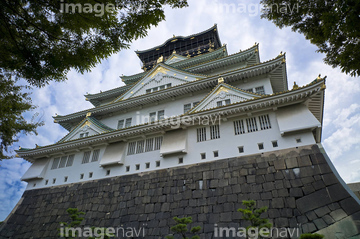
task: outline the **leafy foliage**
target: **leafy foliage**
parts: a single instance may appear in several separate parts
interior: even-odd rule
[[[180,235],[182,239],[188,239],[190,238],[186,236],[188,233],[188,225],[192,223],[192,217],[186,217],[182,218],[174,217],[173,219],[177,224],[169,229],[179,235]],[[201,229],[200,225],[195,227],[193,227],[190,229],[190,233],[194,234],[200,231]],[[190,239],[199,239],[201,238],[197,235],[193,235]],[[166,235],[166,239],[172,239],[176,238],[172,235],[168,235],[167,237]]]
[[[324,238],[324,235],[319,234],[315,233],[313,234],[310,233],[306,234],[302,234],[300,237],[300,239],[320,239]]]
[[[359,26],[360,18],[360,1],[356,0],[289,0],[285,1],[281,0],[262,0],[261,2],[265,7],[264,11],[261,17],[272,21],[277,26],[281,28],[288,26],[292,26],[292,31],[297,31],[305,35],[305,37],[318,47],[318,52],[327,54],[324,61],[333,67],[340,67],[342,71],[353,76],[360,76],[360,30]]]
[[[249,226],[245,229],[254,228],[258,228],[259,230],[262,228],[271,228],[272,224],[268,222],[270,221],[269,220],[265,218],[261,218],[261,214],[267,211],[267,207],[258,208],[257,210],[256,206],[256,202],[253,200],[248,200],[250,201],[243,200],[242,203],[246,208],[245,209],[239,208],[238,211],[242,213],[243,213],[243,215],[242,219],[246,220],[246,221],[250,222],[250,226]]]
[[[25,88],[29,88],[24,86],[18,86],[15,81],[11,79],[11,76],[7,75],[7,77],[0,73],[0,138],[1,142],[0,147],[0,159],[10,158],[9,156],[5,155],[8,150],[8,146],[19,140],[15,136],[20,133],[36,133],[36,128],[44,124],[41,122],[27,122],[21,114],[34,108],[31,104],[31,100],[28,93],[21,92]]]
[[[105,1],[89,0],[85,3],[79,0],[75,1],[41,0],[37,1],[21,0],[2,0],[0,4],[0,69],[15,76],[24,78],[32,85],[40,87],[45,85],[52,80],[59,81],[66,80],[66,73],[72,68],[82,73],[89,70],[102,60],[119,51],[128,48],[130,42],[146,35],[151,26],[155,26],[165,18],[163,6],[168,5],[173,8],[187,7],[187,0],[149,0],[145,1],[133,0],[109,0]]]

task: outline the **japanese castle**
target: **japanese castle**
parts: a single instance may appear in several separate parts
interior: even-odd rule
[[[309,78],[309,84],[304,86],[292,85],[288,87],[285,54],[281,53],[274,58],[261,63],[259,55],[259,43],[244,50],[229,55],[226,45],[221,43],[216,25],[207,30],[187,37],[174,36],[163,43],[153,48],[136,52],[143,64],[143,72],[129,76],[120,76],[125,85],[95,94],[85,94],[85,100],[90,101],[94,107],[67,115],[56,115],[53,120],[69,131],[61,140],[51,145],[41,146],[32,149],[20,148],[17,152],[18,156],[27,160],[33,164],[21,179],[28,182],[27,190],[57,186],[132,174],[143,174],[161,169],[194,165],[216,160],[242,156],[298,147],[320,143],[322,130],[325,78]]]

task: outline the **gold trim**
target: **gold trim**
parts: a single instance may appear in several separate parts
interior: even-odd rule
[[[92,113],[90,112],[89,111],[86,115],[86,117],[90,117]]]
[[[165,67],[159,66],[150,76],[152,79],[156,74],[160,73],[167,74],[167,72],[170,70],[163,68]]]

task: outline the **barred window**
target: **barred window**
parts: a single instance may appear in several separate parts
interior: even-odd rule
[[[222,103],[222,101],[217,101],[217,107],[224,105]]]
[[[258,129],[256,119],[255,117],[251,117],[253,118],[248,118],[246,119],[247,129],[248,132],[253,132],[258,131]]]
[[[191,103],[187,104],[185,104],[184,107],[184,113],[188,112],[191,108]]]
[[[244,89],[249,92],[253,92],[253,89],[251,88],[249,89]]]
[[[245,133],[244,122],[242,119],[240,120],[234,121],[234,127],[235,135],[243,134]]]
[[[210,126],[210,138],[212,139],[216,139],[220,138],[220,134],[219,125],[214,125]]]
[[[259,116],[259,118],[260,126],[261,130],[270,129],[271,127],[269,116],[268,113],[267,115],[263,115]]]
[[[69,155],[68,158],[67,162],[66,167],[71,167],[73,165],[74,157],[76,155]]]
[[[155,137],[154,151],[155,150],[160,150],[161,145],[163,140],[163,137],[161,136],[157,137]]]
[[[88,151],[84,152],[83,161],[82,159],[82,164],[89,163],[89,162],[91,151]]]
[[[121,120],[119,120],[118,123],[117,129],[121,129],[124,128],[124,121],[126,120],[123,119]]]
[[[53,163],[51,169],[57,169],[60,161],[60,158],[54,158]]]
[[[165,85],[161,85],[159,88],[160,90],[165,89]]]
[[[98,161],[99,157],[100,149],[96,149],[98,150],[94,150],[93,153],[91,162],[93,162]]]
[[[154,122],[156,119],[156,112],[151,112],[149,115],[149,122]]]
[[[231,100],[230,99],[226,99],[225,101],[225,105],[227,105],[231,104]]]
[[[165,115],[164,110],[160,110],[162,111],[158,111],[158,117],[157,115],[158,120],[160,120],[164,119]]]
[[[259,94],[265,94],[264,86],[259,86],[261,87],[256,87],[255,90],[256,93]]]
[[[153,151],[154,145],[154,138],[149,138],[151,139],[146,139],[145,148],[145,152],[148,152]]]
[[[127,118],[125,122],[125,128],[130,127],[132,123],[132,118]]]
[[[168,83],[166,86],[166,88],[170,88],[171,87],[171,83]]]
[[[136,153],[138,153],[136,154],[142,153],[144,152],[144,148],[145,140],[140,140],[142,141],[137,141]]]
[[[67,158],[67,156],[63,156],[63,158],[62,156],[59,164],[59,168],[64,168],[66,164]]]
[[[130,142],[128,145],[128,150],[127,155],[131,155],[135,154],[136,144],[136,142]]]
[[[151,93],[151,89],[146,89],[146,94]]]
[[[202,127],[204,128],[198,128],[197,131],[197,142],[207,141],[206,140],[206,127]]]

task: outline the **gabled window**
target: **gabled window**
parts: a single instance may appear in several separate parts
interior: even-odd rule
[[[184,105],[184,113],[188,112],[191,108],[195,107],[199,102],[200,101],[195,101],[197,102],[189,103]]]
[[[231,104],[231,100],[230,99],[226,99],[225,101],[225,105],[227,105]]]
[[[224,102],[220,101],[217,101],[217,107],[224,105],[222,103]]]
[[[88,137],[89,133],[90,132],[85,132],[87,133],[82,133],[80,134],[80,138],[87,137]]]
[[[132,118],[127,118],[125,122],[125,128],[130,127],[132,124]]]
[[[259,86],[261,87],[256,87],[255,90],[256,93],[259,94],[265,94],[264,86]]]
[[[168,84],[157,86],[159,87],[155,87],[148,89],[146,89],[146,94],[148,93],[155,92],[159,90],[161,90],[166,89],[171,87],[171,83],[168,83]]]
[[[228,99],[221,101],[217,101],[217,107],[230,104],[231,102],[231,100],[229,99]]]
[[[149,122],[155,122],[157,120],[161,120],[165,118],[165,114],[164,110],[161,110],[157,112],[151,112],[149,115]]]

